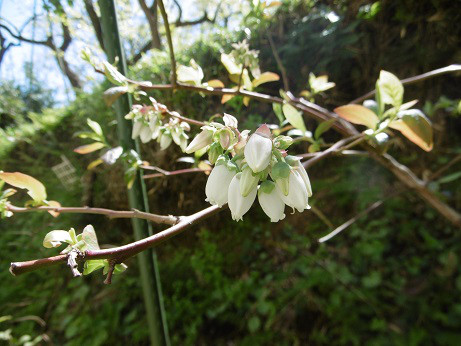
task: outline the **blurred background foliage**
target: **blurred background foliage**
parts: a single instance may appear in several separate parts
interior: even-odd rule
[[[461,257],[461,234],[408,190],[389,198],[389,194],[402,188],[386,170],[364,157],[334,157],[309,170],[314,189],[312,204],[337,227],[377,200],[387,198],[383,205],[325,244],[317,241],[331,229],[313,212],[290,215],[281,223],[271,224],[256,207],[240,223],[232,222],[228,210],[157,248],[171,339],[174,345],[219,344],[261,345],[266,344],[369,345],[458,345],[461,341]],[[193,58],[205,71],[204,81],[219,78],[228,86],[227,73],[219,61],[221,52],[229,52],[231,43],[247,38],[252,48],[260,50],[261,70],[280,73],[267,37],[270,33],[288,75],[289,87],[297,96],[306,86],[309,73],[326,74],[337,86],[316,101],[329,108],[346,103],[372,88],[381,68],[403,78],[461,61],[461,4],[446,0],[418,1],[376,1],[357,0],[293,1],[265,10],[250,1],[234,17],[238,24],[229,29],[224,21],[211,24],[194,37],[181,44],[182,31],[175,30],[178,62],[186,64]],[[101,272],[74,280],[67,269],[52,268],[13,278],[6,269],[10,261],[49,256],[51,252],[40,245],[45,234],[52,229],[82,228],[89,223],[93,224],[102,244],[123,244],[132,240],[130,220],[109,220],[101,216],[63,214],[55,219],[47,214],[31,213],[12,217],[0,222],[0,336],[14,344],[59,344],[73,345],[146,344],[148,340],[136,260],[128,260],[129,270],[116,278],[111,286],[103,286]],[[116,165],[85,170],[95,156],[80,156],[71,150],[84,143],[73,134],[86,129],[87,117],[100,122],[110,143],[116,145],[113,111],[102,102],[102,92],[110,85],[93,81],[89,91],[77,91],[74,100],[62,106],[54,103],[53,85],[45,85],[31,77],[25,86],[11,80],[0,81],[0,169],[7,171],[19,170],[40,179],[47,187],[49,197],[66,206],[88,205],[116,209],[128,209],[122,168]],[[459,92],[461,85],[458,76],[448,75],[406,87],[406,99],[418,98],[435,127],[435,149],[427,154],[408,141],[393,138],[389,151],[421,177],[428,178],[461,153]],[[185,91],[152,93],[154,97],[187,117],[202,119],[224,111],[236,115],[243,127],[253,129],[262,122],[277,123],[271,105],[252,101],[247,109],[238,97],[223,106],[217,96],[206,97]],[[207,206],[204,193],[206,175],[193,175],[147,180],[151,212],[187,215]],[[152,50],[129,68],[131,78],[161,83],[169,82],[169,57],[164,50]],[[461,210],[461,163],[457,162],[429,184],[455,209]],[[160,152],[155,144],[143,147],[142,159],[168,170],[186,168],[187,164],[175,161],[182,155],[176,146]],[[63,185],[50,168],[61,162],[63,154],[76,169],[77,183]],[[276,96],[283,82],[263,85],[259,90]],[[308,144],[297,144],[296,152],[305,152]],[[324,140],[335,140],[335,135],[328,132]],[[306,118],[309,130],[317,125]],[[65,6],[79,6],[76,0]],[[118,5],[126,9],[127,1]]]

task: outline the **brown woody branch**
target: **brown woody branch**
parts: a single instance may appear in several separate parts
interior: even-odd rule
[[[133,218],[144,219],[159,224],[173,225],[179,222],[180,217],[169,215],[160,215],[143,212],[138,210],[124,211],[120,211],[103,208],[79,207],[61,207],[43,206],[32,208],[19,207],[9,204],[8,204],[6,208],[13,213],[42,212],[71,213],[104,215],[111,219],[122,218]]]

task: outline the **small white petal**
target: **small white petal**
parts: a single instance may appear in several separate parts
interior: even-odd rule
[[[252,191],[245,197],[242,196],[240,189],[240,175],[236,175],[232,180],[229,186],[228,198],[229,208],[230,208],[233,220],[239,221],[243,219],[243,215],[247,213],[251,207],[256,197],[257,191],[257,187],[254,187]]]
[[[257,133],[254,133],[249,139],[246,145],[244,150],[244,154],[246,161],[252,170],[256,173],[263,171],[269,164],[271,159],[272,153],[272,140]]]
[[[134,122],[132,130],[132,139],[136,139],[139,135],[141,130],[143,127],[143,123],[139,121],[135,121],[137,122]]]
[[[260,190],[258,192],[258,200],[263,210],[269,218],[270,218],[271,222],[277,222],[285,218],[284,210],[285,204],[280,197],[275,187],[270,193],[266,193]]]
[[[225,165],[219,165],[214,167],[208,178],[205,190],[206,196],[207,196],[206,201],[213,205],[217,205],[221,207],[228,202],[228,189],[230,184],[236,173],[235,171],[230,171]]]
[[[299,159],[298,163],[297,170],[303,180],[306,187],[308,193],[308,197],[311,197],[313,193],[312,194],[312,189],[311,185],[310,180],[306,171],[303,165]]]
[[[164,150],[169,147],[172,142],[172,138],[170,136],[163,134],[160,139],[160,149],[163,150]]]
[[[152,132],[149,126],[143,126],[143,127],[140,132],[140,138],[142,142],[142,143],[146,143],[150,141],[152,138]]]
[[[289,192],[287,196],[284,195],[280,188],[276,183],[277,190],[283,202],[287,205],[301,212],[306,209],[310,208],[308,204],[308,192],[304,182],[300,174],[294,170],[291,170],[289,178]]]
[[[212,143],[212,138],[213,132],[209,130],[205,129],[197,135],[187,147],[186,149],[186,153],[190,154],[203,148]]]

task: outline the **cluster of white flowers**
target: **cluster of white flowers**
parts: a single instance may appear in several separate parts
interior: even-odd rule
[[[234,220],[242,220],[243,215],[247,213],[257,197],[262,208],[273,223],[285,218],[284,210],[286,205],[301,212],[309,208],[308,199],[312,194],[311,186],[308,175],[299,158],[294,156],[288,156],[285,150],[293,142],[290,136],[278,136],[274,138],[267,125],[263,125],[253,134],[249,137],[249,131],[245,130],[240,133],[237,128],[237,121],[232,115],[224,114],[224,125],[213,122],[203,127],[201,132],[196,136],[186,149],[187,154],[204,149],[208,151],[210,160],[215,166],[208,179],[205,190],[207,202],[220,207],[228,203]]]
[[[190,127],[188,123],[181,121],[177,118],[164,115],[168,113],[166,106],[156,102],[154,98],[150,98],[152,102],[152,106],[140,105],[133,105],[132,111],[125,116],[126,119],[133,120],[132,139],[139,137],[142,142],[145,143],[156,139],[159,144],[161,150],[167,149],[173,141],[184,151],[187,146],[187,142],[189,137],[185,132],[190,130]]]

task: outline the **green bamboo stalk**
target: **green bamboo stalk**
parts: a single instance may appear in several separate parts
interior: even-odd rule
[[[154,250],[148,250],[138,255],[140,274],[151,344],[156,345],[170,345],[167,323],[166,319],[156,254]],[[99,0],[104,46],[109,62],[114,63],[118,57],[117,66],[118,70],[125,76],[127,72],[126,62],[120,38],[114,0]],[[139,153],[139,143],[131,139],[132,123],[123,117],[131,110],[131,96],[127,94],[119,98],[115,103],[118,136],[122,147],[126,151],[132,149]],[[147,212],[149,212],[146,188],[142,178],[143,172],[140,170],[132,187],[128,192],[129,203],[131,208]],[[151,224],[145,220],[137,219],[132,219],[132,223],[135,239],[139,240],[153,234]]]

